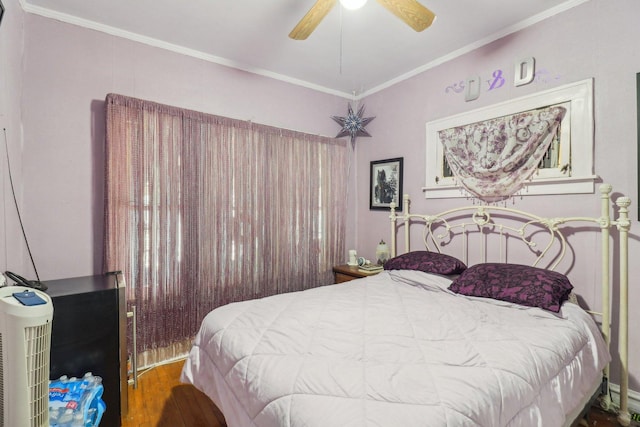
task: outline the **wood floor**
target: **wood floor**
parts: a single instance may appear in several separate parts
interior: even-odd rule
[[[226,427],[223,415],[218,409],[207,397],[192,386],[180,383],[179,378],[184,361],[180,361],[151,369],[139,377],[138,388],[129,387],[129,411],[127,417],[123,420],[122,427]],[[592,427],[619,427],[614,415],[604,413],[597,409],[593,409],[590,414],[587,426]]]
[[[209,398],[194,387],[190,385],[180,383],[179,379],[184,361],[159,366],[144,373],[139,377],[137,390],[129,385],[129,408],[127,416],[122,420],[122,427],[226,427],[226,423],[222,414]]]

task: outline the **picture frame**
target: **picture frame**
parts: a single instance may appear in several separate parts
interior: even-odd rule
[[[0,23],[1,25],[3,14],[4,14],[4,10],[5,10],[1,0],[0,1]]]
[[[396,203],[396,211],[402,211],[403,177],[403,157],[372,161],[370,163],[370,210],[389,210],[391,202]]]

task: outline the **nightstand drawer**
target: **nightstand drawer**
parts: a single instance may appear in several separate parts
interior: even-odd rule
[[[335,283],[341,283],[356,279],[359,278],[354,276],[338,272],[334,272],[335,276]]]
[[[333,270],[335,278],[335,283],[341,283],[352,280],[369,276],[377,274],[379,272],[364,272],[359,270],[358,266],[351,266],[346,264],[344,265],[339,265],[334,267]]]

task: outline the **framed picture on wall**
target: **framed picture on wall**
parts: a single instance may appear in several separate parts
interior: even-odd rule
[[[402,211],[402,205],[403,158],[394,158],[385,160],[371,161],[370,166],[370,210],[389,210],[391,202],[395,203],[397,211]]]

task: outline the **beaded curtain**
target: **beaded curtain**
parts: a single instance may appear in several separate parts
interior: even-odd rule
[[[348,151],[345,141],[287,130],[202,113],[109,93],[106,99],[105,271],[122,270],[126,279],[126,296],[129,309],[135,304],[137,312],[138,365],[143,367],[186,354],[204,316],[214,308],[232,302],[310,288],[333,283],[332,266],[342,261],[345,251],[345,216]]]

